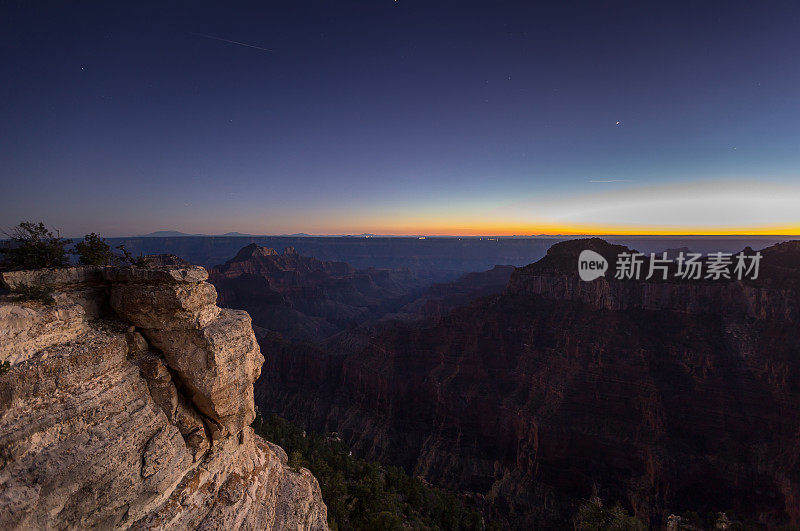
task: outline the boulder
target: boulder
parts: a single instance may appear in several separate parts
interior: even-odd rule
[[[111,289],[111,305],[118,315],[125,320],[145,329],[174,330],[200,328],[209,324],[218,316],[220,310],[216,305],[217,294],[213,285],[206,283],[180,283],[152,284],[154,285],[133,283],[114,284]]]
[[[209,431],[213,441],[230,434],[237,434],[255,418],[252,386],[264,361],[254,335],[250,318],[246,312],[227,309],[223,310],[216,306],[216,289],[202,280],[208,276],[204,269],[191,266],[186,267],[132,268],[111,268],[104,271],[105,277],[111,281],[110,298],[111,306],[120,317],[140,328],[149,342],[163,353],[165,362],[176,374],[182,387],[193,404],[214,423],[209,423]],[[148,361],[142,368],[155,370]],[[161,393],[159,383],[154,383],[157,394]]]
[[[229,432],[235,434],[254,420],[255,414],[253,403],[253,383],[259,376],[264,359],[260,352],[248,315],[245,311],[222,309],[218,318],[209,325],[200,329],[176,330],[166,330],[148,329],[143,331],[152,344],[162,351],[169,365],[176,371],[190,398],[202,413],[219,422]]]

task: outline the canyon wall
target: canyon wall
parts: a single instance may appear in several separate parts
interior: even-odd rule
[[[0,294],[0,361],[10,365],[0,379],[0,529],[124,528],[203,529],[327,529],[326,511],[316,479],[306,470],[290,468],[284,450],[257,437],[249,426],[254,419],[253,386],[264,362],[246,312],[218,308],[215,290],[202,267],[176,265],[149,268],[87,267],[2,273],[2,286],[16,293]]]
[[[800,302],[800,242],[788,242],[764,250],[760,278],[746,281],[619,281],[612,278],[615,256],[629,249],[592,238],[554,245],[544,259],[514,272],[505,291],[453,310],[434,324],[392,327],[348,355],[328,355],[320,349],[284,349],[268,361],[256,387],[256,400],[263,409],[276,411],[313,428],[338,432],[359,455],[395,463],[442,486],[479,493],[496,516],[515,528],[566,526],[581,502],[597,494],[609,505],[619,502],[652,526],[663,525],[670,513],[725,511],[751,526],[800,526],[800,342],[797,331]],[[613,267],[610,276],[587,283],[578,280],[577,258],[585,247],[602,253]]]
[[[251,244],[241,249],[235,257],[211,270],[210,281],[218,290],[221,305],[246,310],[252,317],[259,339],[272,331],[294,341],[319,342],[346,329],[366,324],[407,303],[425,285],[424,281],[408,270],[378,269],[370,268],[359,270],[344,262],[322,261],[312,257],[299,255],[292,247],[280,254],[272,249]]]

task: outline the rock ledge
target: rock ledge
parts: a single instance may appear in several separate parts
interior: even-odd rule
[[[0,362],[9,361],[11,368],[0,379],[0,529],[104,527],[146,529],[327,529],[326,511],[316,479],[307,471],[295,472],[287,465],[283,451],[257,437],[249,426],[254,418],[253,385],[264,362],[246,312],[217,308],[215,288],[206,282],[208,272],[197,266],[177,265],[142,268],[86,267],[0,273],[0,285],[12,291],[28,286],[46,286],[54,291],[52,305],[34,301],[21,302],[13,295],[0,295]]]

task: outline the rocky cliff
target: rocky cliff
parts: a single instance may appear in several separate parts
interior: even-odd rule
[[[761,276],[755,281],[618,281],[611,278],[582,283],[577,276],[577,255],[589,247],[612,259],[627,248],[592,239],[558,244],[540,261],[515,271],[504,293],[456,309],[431,326],[394,326],[371,340],[367,346],[345,356],[327,357],[319,350],[282,363],[280,371],[265,369],[256,390],[258,403],[310,426],[338,432],[358,454],[398,464],[443,486],[482,493],[492,511],[514,528],[566,526],[580,501],[597,494],[609,504],[620,502],[653,527],[664,524],[669,513],[726,511],[753,526],[800,526],[800,344],[797,333],[800,298],[800,242],[789,242],[764,249]],[[304,369],[309,378],[296,377]]]
[[[221,529],[327,529],[326,511],[316,479],[306,470],[289,468],[284,450],[255,436],[249,425],[254,418],[253,385],[264,362],[246,312],[216,307],[216,292],[202,267],[170,265],[144,268],[88,267],[2,273],[3,287],[41,300],[25,300],[11,292],[0,296],[0,360],[11,366],[0,380],[0,529],[110,528]]]

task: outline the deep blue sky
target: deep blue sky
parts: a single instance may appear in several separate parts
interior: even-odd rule
[[[800,6],[789,2],[452,2],[372,0],[366,1],[211,3],[193,2],[2,2],[0,21],[0,225],[5,229],[23,219],[43,220],[72,236],[95,230],[109,236],[173,229],[191,232],[318,233],[537,233],[576,229],[703,232],[791,230],[800,227]]]

